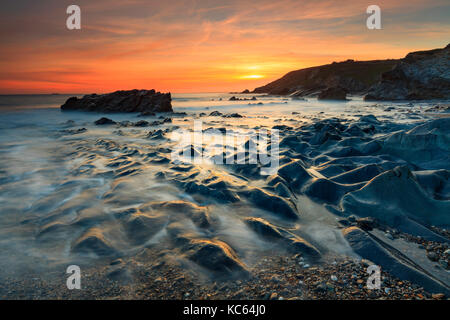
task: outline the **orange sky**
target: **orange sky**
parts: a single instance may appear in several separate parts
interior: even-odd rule
[[[365,60],[381,58],[400,58],[410,51],[444,47],[450,40],[450,2],[446,0],[355,1],[249,0],[194,0],[146,1],[142,0],[116,1],[97,0],[93,1],[39,1],[15,0],[2,5],[0,16],[0,93],[77,93],[106,92],[122,89],[144,88],[175,92],[216,92],[252,89],[275,79],[292,70],[348,59]],[[383,30],[370,30],[366,28],[366,6],[376,3],[381,7]],[[80,5],[82,12],[82,30],[66,30],[66,7],[71,4]]]

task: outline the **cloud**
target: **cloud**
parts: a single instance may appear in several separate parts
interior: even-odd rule
[[[291,70],[348,58],[359,59],[398,58],[413,50],[442,47],[450,34],[450,5],[447,0],[399,0],[395,1],[379,0],[378,5],[382,8],[383,30],[369,31],[365,26],[367,1],[295,0],[246,0],[173,0],[164,2],[152,0],[111,1],[101,0],[94,1],[80,0],[76,2],[82,8],[82,30],[70,31],[65,28],[66,10],[71,1],[34,1],[16,0],[4,3],[0,15],[0,38],[2,45],[0,52],[0,92],[34,91],[53,92],[57,88],[66,92],[83,90],[87,92],[108,91],[133,86],[175,91],[227,91],[256,86],[278,77]],[[253,74],[261,75],[261,79],[245,77]],[[249,73],[248,68],[258,68],[258,73]],[[52,88],[46,79],[51,79]]]

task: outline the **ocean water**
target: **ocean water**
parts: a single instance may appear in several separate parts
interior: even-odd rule
[[[333,198],[363,187],[374,177],[363,178],[357,183],[339,184],[339,190],[326,190],[327,186],[316,187],[315,181],[332,179],[345,171],[376,162],[387,171],[393,167],[407,163],[412,169],[448,169],[440,150],[445,150],[446,139],[437,141],[433,155],[434,167],[428,168],[408,153],[394,153],[388,157],[376,153],[358,158],[347,152],[351,146],[357,149],[373,140],[381,141],[396,132],[408,132],[411,128],[443,116],[427,112],[427,108],[441,102],[366,103],[361,97],[351,97],[347,102],[326,102],[315,99],[299,100],[283,97],[256,95],[257,101],[228,101],[232,94],[222,93],[203,94],[173,94],[173,110],[188,114],[172,116],[172,122],[154,127],[114,126],[95,126],[94,121],[104,116],[120,121],[136,122],[143,119],[136,114],[106,114],[79,112],[61,112],[60,107],[70,95],[30,95],[0,96],[0,277],[34,272],[38,274],[65,266],[69,263],[101,264],[110,257],[125,256],[131,257],[143,248],[152,246],[189,261],[185,247],[179,245],[179,239],[212,242],[220,247],[229,246],[244,265],[251,267],[268,250],[277,246],[254,232],[248,224],[250,218],[259,219],[295,238],[303,239],[320,251],[323,259],[336,256],[357,256],[342,235],[338,222],[342,217],[336,213],[340,199]],[[300,151],[306,144],[298,140],[297,145],[280,147],[280,166],[300,159],[311,177],[305,188],[296,190],[293,185],[278,190],[269,184],[270,177],[249,173],[251,168],[211,164],[174,164],[169,157],[175,145],[167,136],[174,129],[194,130],[194,120],[201,121],[203,128],[226,129],[245,137],[248,131],[283,125],[281,140],[293,135],[307,139],[309,148]],[[346,127],[354,123],[369,131],[357,137],[342,133],[339,144],[314,144],[311,139],[325,122],[339,119]],[[239,113],[243,118],[209,117],[213,110],[224,114]],[[151,132],[158,129],[164,130],[164,139],[151,139]],[[378,122],[363,122],[359,119],[367,115],[375,116]],[[171,114],[162,114],[144,120],[154,121]],[[432,209],[446,210],[446,202],[440,207],[433,203]],[[206,226],[198,221],[198,214],[207,220]],[[345,167],[337,162],[345,160],[352,162]],[[253,95],[236,95],[250,99]]]

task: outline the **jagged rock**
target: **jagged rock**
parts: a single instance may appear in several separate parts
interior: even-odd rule
[[[166,225],[168,218],[160,213],[156,212],[143,212],[139,211],[133,214],[129,217],[125,223],[125,229],[130,240],[135,244],[143,244],[152,237],[158,232]]]
[[[278,175],[286,180],[289,184],[294,190],[299,190],[311,177],[304,167],[303,163],[300,161],[294,161],[282,166],[278,171]]]
[[[397,156],[424,169],[445,169],[450,170],[450,118],[441,118],[419,125],[408,131],[399,131],[388,135],[381,141],[383,151],[389,154]]]
[[[211,224],[211,220],[208,211],[206,207],[199,206],[189,202],[185,201],[169,201],[167,202],[154,202],[146,204],[141,207],[141,211],[147,211],[151,208],[153,210],[158,212],[161,211],[172,212],[170,213],[177,214],[182,213],[190,219],[197,227],[202,228],[208,228]]]
[[[261,218],[247,218],[244,220],[247,225],[261,237],[271,241],[279,241],[287,245],[289,251],[296,253],[306,254],[311,257],[316,258],[320,257],[320,253],[318,249],[314,247],[314,246],[298,236],[290,232],[275,226],[271,224],[267,221]]]
[[[412,234],[423,236],[431,236],[431,232],[418,224],[416,223],[421,223],[426,226],[433,225],[448,225],[449,221],[448,216],[448,212],[450,212],[450,203],[447,201],[439,201],[429,197],[421,187],[407,166],[403,166],[389,170],[377,176],[371,180],[362,188],[358,190],[350,192],[343,196],[341,200],[341,205],[345,212],[363,217],[369,216],[377,219],[391,226],[407,231]],[[389,206],[384,205],[389,202]]]
[[[160,128],[159,130],[152,131],[148,133],[147,138],[149,138],[153,140],[157,140],[165,138],[164,137],[164,130],[163,132]]]
[[[99,95],[95,94],[87,95],[81,98],[73,97],[69,98],[61,107],[62,110],[75,110],[99,112],[109,113],[126,112],[140,112],[144,114],[151,112],[172,112],[171,97],[171,93],[165,93],[155,92],[155,90],[133,90],[129,91],[117,91],[112,93]]]
[[[223,116],[223,114],[218,111],[215,111],[211,112],[209,116]]]
[[[240,192],[245,196],[256,206],[264,210],[270,211],[287,219],[295,220],[298,219],[297,211],[293,203],[290,202],[283,198],[273,194],[271,194],[261,189],[257,188],[251,188],[251,190]]]
[[[112,246],[105,238],[102,233],[100,229],[94,228],[87,232],[82,236],[78,239],[72,247],[72,252],[87,254],[92,253],[98,256],[108,256],[115,255],[117,252]]]
[[[231,114],[225,115],[222,117],[229,118],[243,118],[243,116],[237,113],[233,113]]]
[[[248,276],[249,273],[244,264],[239,259],[233,249],[223,242],[218,240],[191,240],[190,245],[190,249],[187,255],[189,259],[210,270],[220,276],[228,276],[241,275]]]
[[[78,129],[70,129],[62,130],[61,132],[62,134],[73,135],[84,133],[88,130],[85,128],[80,128]]]
[[[101,118],[96,121],[95,120],[95,125],[112,125],[116,124],[116,122],[108,118],[103,117]]]
[[[413,100],[436,99],[446,99],[450,98],[450,44],[444,48],[426,51],[422,51],[410,53],[390,71],[383,74],[381,82],[373,86],[365,97],[365,100]]]
[[[320,100],[346,100],[346,96],[347,94],[346,90],[340,87],[331,87],[321,91],[317,98]]]
[[[369,181],[375,177],[383,172],[383,169],[379,165],[375,164],[368,164],[370,165],[365,165],[338,175],[331,178],[332,181],[343,184],[350,184]]]
[[[150,125],[150,123],[148,121],[142,120],[137,122],[133,125],[136,127],[146,127]]]

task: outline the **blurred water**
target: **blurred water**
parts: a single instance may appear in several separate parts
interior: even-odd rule
[[[98,222],[115,247],[125,252],[130,249],[121,231],[120,223],[114,222],[114,213],[150,201],[192,200],[191,196],[180,191],[172,184],[155,180],[155,174],[169,166],[157,166],[145,161],[145,155],[161,148],[171,148],[166,142],[155,142],[146,138],[147,132],[155,128],[123,128],[95,126],[93,122],[104,115],[116,121],[141,121],[137,114],[105,114],[81,112],[61,112],[60,107],[70,95],[2,95],[0,99],[0,270],[6,261],[11,268],[46,266],[51,261],[60,262],[70,258],[70,246],[80,235],[80,231],[54,235],[58,241],[34,241],[38,233],[52,223],[70,225],[79,218]],[[420,113],[429,103],[415,103],[413,107],[406,103],[365,103],[361,97],[352,97],[346,102],[326,102],[315,99],[299,100],[282,97],[256,95],[257,101],[228,101],[235,94],[221,93],[202,94],[173,94],[173,108],[175,112],[186,112],[188,117],[174,117],[172,125],[192,129],[193,119],[201,113],[207,114],[215,110],[225,113],[238,112],[246,118],[203,117],[204,127],[227,127],[237,131],[264,126],[271,127],[278,124],[297,126],[317,119],[335,117],[352,119],[362,115],[373,114],[381,119],[410,122],[416,121],[413,113],[418,112],[417,120],[422,120],[427,116]],[[243,205],[231,210],[226,206],[215,206],[212,210],[221,222],[221,227],[217,231],[217,236],[250,255],[257,249],[266,246],[239,220],[247,215],[264,216],[260,209]],[[299,205],[304,208],[303,227],[317,243],[331,243],[328,249],[348,253],[348,249],[339,237],[340,233],[333,231],[335,218],[322,208],[305,199],[299,199]],[[113,176],[117,170],[105,167],[117,156],[126,158],[141,173],[122,178]],[[204,166],[200,168],[200,176],[206,177],[211,174],[229,179],[237,179],[219,167]],[[77,135],[65,134],[63,130],[85,128],[87,132]],[[249,185],[258,186],[259,181],[237,181]],[[30,257],[44,259],[39,263],[30,264]],[[243,99],[252,99],[251,95],[235,95]],[[108,144],[121,146],[108,151]],[[395,110],[386,111],[386,107],[395,105]],[[295,231],[298,226],[286,224]],[[193,228],[188,232],[198,232]]]

